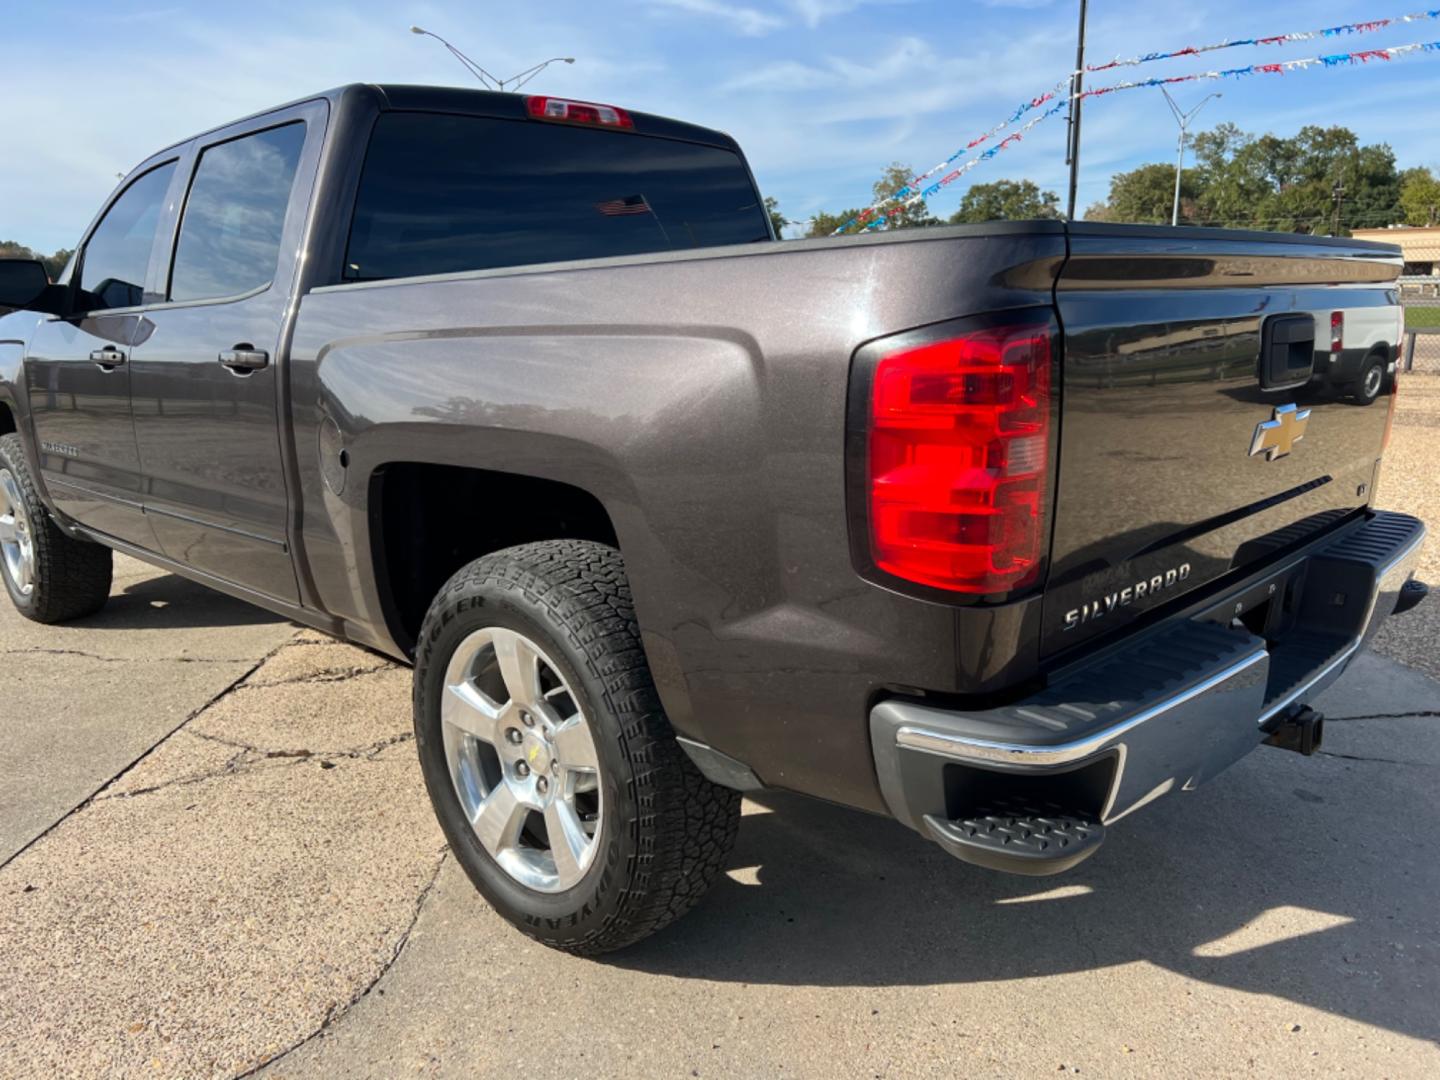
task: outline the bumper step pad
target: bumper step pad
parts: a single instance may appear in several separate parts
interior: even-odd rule
[[[1097,850],[1104,839],[1105,827],[1091,814],[1070,811],[1058,805],[1037,800],[996,799],[963,818],[951,821],[931,814],[923,818],[927,833],[953,856],[971,864],[1012,873],[1037,876],[1059,873],[1075,866]]]

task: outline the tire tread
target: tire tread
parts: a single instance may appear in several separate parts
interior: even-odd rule
[[[94,542],[72,538],[60,530],[41,501],[29,469],[19,434],[11,433],[0,438],[0,460],[16,478],[25,501],[35,549],[37,581],[28,604],[16,601],[17,610],[28,619],[44,624],[56,624],[96,613],[109,599],[113,576],[113,556],[109,548]]]
[[[683,751],[665,714],[648,668],[621,553],[607,545],[582,540],[552,540],[518,546],[487,555],[463,567],[441,590],[421,631],[421,653],[442,624],[437,617],[462,596],[495,589],[519,594],[548,610],[602,690],[603,704],[619,722],[622,755],[632,768],[628,783],[636,811],[633,820],[613,823],[631,831],[635,842],[631,865],[614,911],[602,927],[571,939],[521,926],[550,946],[581,955],[596,955],[624,948],[659,931],[692,908],[721,874],[738,832],[740,794],[708,781]]]

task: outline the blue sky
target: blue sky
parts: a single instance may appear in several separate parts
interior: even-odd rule
[[[574,55],[575,66],[554,65],[527,88],[669,114],[730,131],[745,147],[764,190],[793,218],[864,203],[878,168],[895,159],[924,170],[1064,75],[1074,58],[1075,0],[550,0],[543,3],[411,2],[188,4],[18,0],[5,14],[5,63],[0,69],[0,235],[46,251],[73,244],[116,179],[154,149],[230,119],[351,80],[467,84],[470,77],[436,41],[407,33],[412,22],[443,34],[496,74],[510,74],[550,55]],[[1201,128],[1228,119],[1247,130],[1289,134],[1306,123],[1349,124],[1367,142],[1389,141],[1403,165],[1440,165],[1440,128],[1432,120],[1440,84],[1440,53],[1381,65],[1226,82],[1202,115]],[[1183,4],[1090,0],[1090,60],[1404,14],[1407,0],[1260,4],[1238,0],[1191,0]],[[1147,161],[1174,159],[1175,126],[1158,92],[1146,90],[1096,99],[1086,105],[1080,207],[1103,197],[1110,173]],[[1063,119],[1058,117],[932,200],[935,213],[951,213],[968,183],[1009,176],[1063,189]],[[1440,38],[1439,21],[1409,24],[1337,44],[1308,42],[1149,65],[1141,71],[1165,74]],[[1198,82],[1176,92],[1187,106],[1217,87]]]

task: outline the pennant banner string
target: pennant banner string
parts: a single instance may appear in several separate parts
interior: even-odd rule
[[[1228,40],[1208,45],[1188,47],[1172,51],[1150,53],[1128,58],[1118,58],[1106,63],[1086,66],[1085,72],[1092,73],[1168,59],[1201,54],[1225,49],[1258,45],[1280,45],[1292,42],[1374,32],[1390,26],[1422,21],[1440,19],[1440,9],[1389,18],[1355,22],[1321,29],[1263,37]]]
[[[1303,58],[1236,68],[1120,83],[1109,86],[1085,90],[1078,94],[1061,96],[1055,104],[994,145],[933,183],[917,190],[915,186],[920,178],[910,184],[908,196],[897,193],[894,206],[885,207],[885,200],[854,218],[831,235],[837,235],[856,223],[864,221],[866,230],[879,229],[889,219],[922,200],[934,195],[973,168],[1020,141],[1027,132],[1042,121],[1064,110],[1071,100],[1084,99],[1137,88],[1156,87],[1191,81],[1236,78],[1264,74],[1279,74],[1316,67],[1327,68],[1384,62],[1409,54],[1440,52],[1440,40],[1384,48]],[[953,160],[964,153],[963,149],[949,160]]]
[[[1377,31],[1389,26],[1440,18],[1440,8],[1397,17],[1357,22],[1316,30],[1223,42],[1112,60],[1108,63],[1088,66],[1085,71],[1089,73],[1244,46],[1279,44]],[[921,185],[976,147],[986,142],[1033,110],[1054,100],[1062,94],[1076,73],[1072,73],[1046,92],[1021,104],[1007,117],[928,170],[916,176],[905,187],[860,212],[836,229],[832,235],[840,235],[856,225],[864,223],[868,229],[877,227],[870,219],[889,203],[905,200],[900,206],[913,205],[917,192],[924,196]],[[1145,80],[1083,93],[1082,98],[1137,86],[1155,86],[1197,78],[1217,78],[1252,73],[1249,67],[1232,71],[1164,80]],[[1325,58],[1307,60],[1286,62],[1287,70],[1324,62]],[[897,211],[891,211],[879,219],[880,223]],[[1411,51],[1422,46],[1409,46],[1400,50]],[[1274,65],[1253,65],[1258,69]],[[1387,50],[1369,50],[1374,54]]]
[[[1191,81],[1237,78],[1255,74],[1278,74],[1320,66],[1326,68],[1387,61],[1411,53],[1440,51],[1440,42],[1422,42],[1376,49],[1304,58],[1175,76],[1125,82],[1087,90],[1075,95],[1077,100],[1135,88],[1162,86]]]

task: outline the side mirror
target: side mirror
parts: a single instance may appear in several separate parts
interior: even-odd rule
[[[66,290],[58,286],[52,286],[44,266],[39,260],[18,258],[0,258],[0,314],[15,310],[28,310],[60,315]]]
[[[50,283],[48,274],[42,263],[37,260],[17,258],[0,258],[0,306],[16,309],[23,309],[40,297]]]

